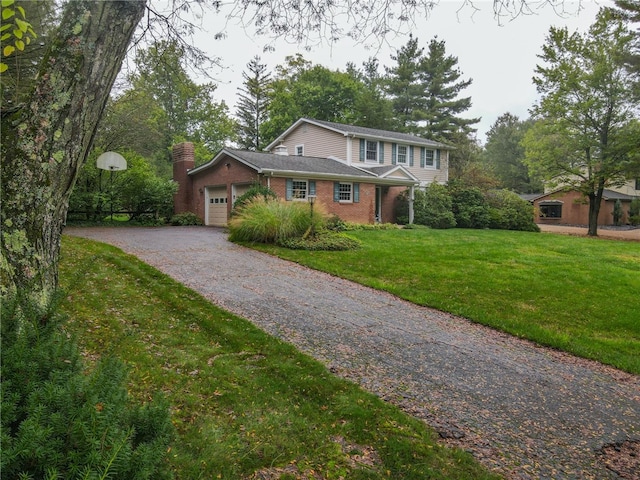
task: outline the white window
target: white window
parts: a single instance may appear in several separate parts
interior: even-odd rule
[[[407,164],[408,158],[408,147],[405,145],[398,145],[397,148],[397,163],[400,164]]]
[[[366,161],[372,161],[377,162],[378,160],[378,142],[376,141],[371,141],[367,140],[366,143],[366,155],[365,157]]]
[[[339,202],[353,202],[353,183],[346,183],[340,182],[338,194],[339,194]]]
[[[425,167],[428,168],[433,168],[435,165],[435,154],[434,150],[427,150],[429,149],[425,150]]]
[[[295,155],[299,156],[303,156],[304,154],[304,145],[302,144],[300,145],[296,145],[295,150]]]
[[[306,180],[292,180],[292,199],[307,199],[308,185]]]

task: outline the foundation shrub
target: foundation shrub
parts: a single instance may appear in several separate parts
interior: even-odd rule
[[[266,201],[273,200],[277,200],[277,194],[272,190],[268,187],[260,184],[253,184],[245,193],[237,198],[233,206],[232,215],[236,212],[236,209],[240,209],[250,201],[256,198],[262,197]]]
[[[186,226],[203,225],[202,220],[195,214],[191,212],[185,212],[173,215],[170,220],[170,224],[174,226]]]
[[[489,209],[490,219],[489,228],[495,229],[514,230],[529,231],[536,232],[540,231],[539,227],[534,223],[534,210],[531,204],[514,193],[508,190],[502,190],[489,191],[485,196]]]
[[[38,479],[69,479],[92,478],[128,479],[160,479],[173,478],[163,458],[173,434],[167,403],[160,399],[141,407],[135,406],[129,401],[126,385],[126,373],[123,364],[111,357],[102,361],[87,375],[77,345],[61,330],[63,317],[57,313],[55,304],[41,310],[17,298],[2,298],[1,367],[2,381],[0,385],[1,411],[0,440],[2,444],[0,467],[3,478]]]
[[[291,249],[298,250],[321,251],[340,251],[353,250],[361,247],[361,241],[345,234],[328,230],[324,230],[315,235],[302,238],[291,238],[283,241],[278,245]]]
[[[635,198],[637,199],[632,200],[629,209],[629,222],[633,225],[640,225],[640,198]]]

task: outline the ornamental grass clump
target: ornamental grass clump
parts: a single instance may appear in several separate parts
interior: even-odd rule
[[[310,205],[305,202],[266,200],[261,197],[255,197],[236,210],[235,214],[229,222],[228,226],[230,233],[229,240],[234,241],[279,244],[289,239],[302,237],[309,234],[312,230],[319,231],[323,228],[325,215],[323,207],[319,204],[314,205],[313,216],[313,230],[312,223]]]

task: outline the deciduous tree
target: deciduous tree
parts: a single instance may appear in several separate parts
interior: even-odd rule
[[[525,153],[522,141],[526,132],[533,125],[530,120],[522,121],[516,116],[507,112],[499,117],[487,133],[487,141],[484,152],[484,160],[491,168],[494,174],[501,182],[503,187],[518,193],[530,193],[541,192],[543,187],[540,181],[531,178],[527,166],[524,162]]]
[[[550,186],[571,188],[581,192],[589,202],[589,235],[597,235],[597,222],[604,189],[610,187],[624,184],[631,172],[638,164],[638,140],[640,136],[640,123],[637,119],[638,107],[632,96],[633,81],[625,67],[633,37],[618,14],[609,9],[601,9],[595,22],[585,34],[571,33],[565,28],[551,28],[540,58],[544,63],[537,66],[534,81],[542,97],[532,112],[536,121],[525,137],[526,161],[533,173],[542,175]]]

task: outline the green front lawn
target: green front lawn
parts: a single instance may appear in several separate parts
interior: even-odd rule
[[[496,478],[485,471],[468,453],[443,447],[436,442],[438,436],[424,424],[356,386],[329,373],[325,367],[287,344],[270,337],[247,321],[215,307],[204,298],[149,266],[113,247],[79,238],[63,237],[60,283],[67,296],[62,308],[70,316],[66,329],[77,336],[90,364],[99,356],[114,355],[123,360],[130,370],[129,387],[131,396],[139,402],[148,400],[157,391],[163,391],[172,406],[172,419],[178,434],[168,453],[168,460],[178,479],[256,479],[260,478],[303,479],[481,479]]]
[[[545,345],[611,365],[635,374],[640,374],[640,247],[639,243],[513,231],[453,229],[449,230],[414,229],[410,230],[372,230],[348,232],[363,242],[363,249],[343,252],[309,252],[259,245],[254,247],[290,260],[397,295],[412,302],[449,312]]]

